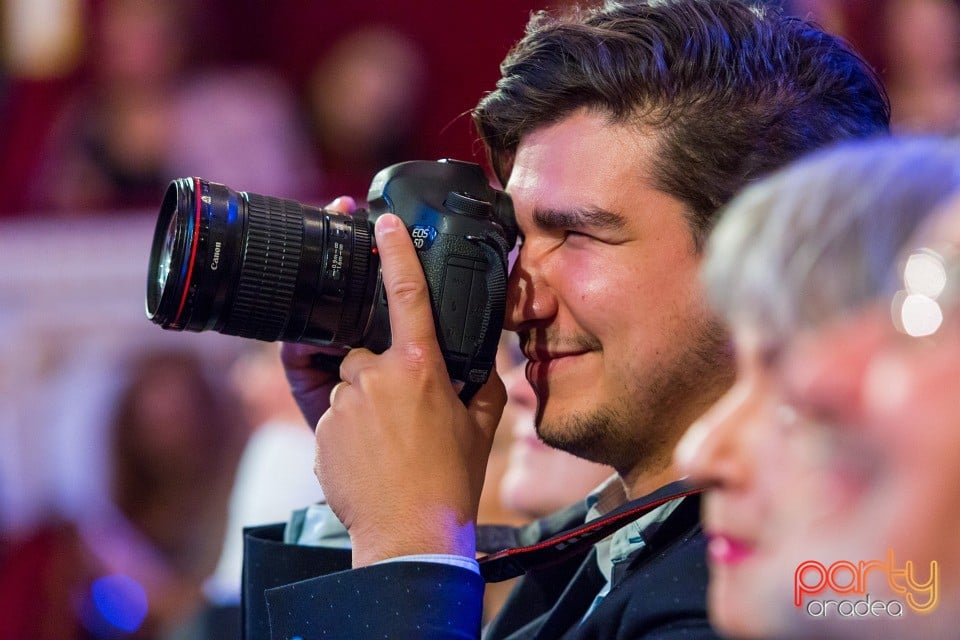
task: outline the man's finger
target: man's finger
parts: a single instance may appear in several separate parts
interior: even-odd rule
[[[384,214],[377,221],[375,228],[377,244],[388,303],[393,346],[429,348],[436,345],[436,336],[427,285],[423,271],[412,242],[400,218],[392,214]]]
[[[351,196],[340,196],[323,208],[326,210],[347,214],[352,213],[356,208],[356,202]]]
[[[336,401],[336,396],[340,390],[344,389],[349,383],[342,381],[333,386],[330,392],[329,397],[329,404],[332,408]]]
[[[357,348],[351,350],[343,360],[340,365],[339,374],[341,380],[348,382],[352,384],[356,382],[356,378],[359,372],[365,368],[373,365],[377,361],[377,356],[367,349],[361,348]]]

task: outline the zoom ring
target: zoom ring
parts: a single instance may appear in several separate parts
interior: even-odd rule
[[[230,315],[224,326],[223,333],[274,342],[282,336],[290,317],[301,253],[303,234],[301,205],[292,201],[249,193],[246,244],[235,298]]]
[[[360,318],[365,296],[365,291],[368,275],[369,258],[371,246],[369,224],[366,219],[356,219],[353,225],[353,232],[354,240],[349,274],[338,331],[338,342],[348,345],[356,345],[360,343],[364,326],[361,325]]]

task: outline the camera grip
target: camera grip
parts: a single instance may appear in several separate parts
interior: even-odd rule
[[[459,394],[460,399],[466,405],[477,391],[485,384],[491,371],[495,366],[496,353],[505,315],[506,295],[506,262],[497,249],[484,242],[480,242],[479,246],[483,249],[487,264],[485,272],[486,304],[484,304],[480,323],[481,327],[477,350],[471,363],[471,368]]]
[[[486,381],[495,364],[495,358],[504,316],[506,289],[506,260],[498,246],[484,237],[440,236],[431,251],[422,253],[421,258],[430,290],[438,340],[451,379],[464,382],[460,397],[465,405]]]

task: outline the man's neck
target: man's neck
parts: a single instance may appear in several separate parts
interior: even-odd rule
[[[655,469],[641,469],[636,467],[626,474],[621,473],[620,477],[627,499],[631,500],[648,494],[670,483],[680,479],[680,475],[668,459],[666,464],[661,464]]]

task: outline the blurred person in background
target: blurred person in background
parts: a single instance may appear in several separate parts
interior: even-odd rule
[[[851,41],[879,72],[888,91],[892,107],[891,125],[894,132],[950,134],[960,133],[960,2],[956,0],[878,0],[867,2],[856,0],[791,0],[786,3],[790,11],[801,16],[810,16],[822,24],[824,28]]]
[[[191,36],[181,38],[181,28],[190,14],[183,0],[149,4],[133,0],[105,0],[94,13],[87,57],[90,79],[81,85],[65,106],[48,139],[44,142],[38,174],[28,186],[30,202],[35,207],[69,211],[134,207],[155,203],[169,179],[166,163],[166,140],[172,123],[171,102],[188,47],[172,43],[190,43]]]
[[[48,522],[11,546],[11,552],[0,570],[0,637],[51,640],[124,637],[165,638],[186,622],[202,604],[202,583],[215,566],[223,538],[228,495],[247,431],[228,387],[211,383],[197,354],[167,350],[150,350],[133,354],[123,369],[123,383],[111,407],[109,422],[102,435],[107,452],[102,494],[69,520]]]
[[[182,88],[189,112],[197,102],[205,103],[200,124],[176,120],[169,136],[185,140],[178,153],[204,162],[191,170],[178,163],[163,177],[197,174],[234,185],[238,189],[305,199],[324,198],[330,193],[347,192],[362,198],[379,163],[373,169],[337,168],[341,163],[330,153],[331,176],[326,181],[312,122],[311,86],[327,82],[317,72],[341,39],[356,41],[355,32],[380,34],[386,42],[368,41],[372,53],[354,49],[357,58],[379,60],[373,71],[387,87],[398,86],[393,78],[382,79],[383,70],[393,70],[410,81],[384,100],[385,109],[376,102],[363,103],[342,94],[318,99],[360,108],[361,120],[378,113],[391,112],[397,119],[389,124],[389,137],[378,142],[394,149],[387,161],[446,157],[479,160],[481,151],[464,108],[496,80],[496,67],[531,11],[544,5],[536,0],[489,0],[483,13],[460,3],[425,4],[409,0],[386,3],[368,0],[345,3],[319,3],[308,0],[278,0],[269,3],[235,2],[228,0],[171,0],[186,7],[177,18],[176,34],[166,44],[181,61],[172,86]],[[53,73],[39,78],[20,67],[11,70],[11,110],[0,116],[0,125],[12,134],[0,137],[0,187],[8,194],[0,203],[0,215],[28,215],[55,205],[51,195],[32,187],[41,166],[50,167],[49,130],[62,110],[79,111],[71,104],[94,92],[88,87],[101,82],[95,50],[101,23],[117,0],[53,0],[39,4],[30,0],[10,0],[6,5],[31,18],[26,26],[12,20],[6,27],[31,44],[38,34],[54,34],[56,46],[69,52],[69,60]],[[410,77],[402,64],[411,51],[427,63]],[[143,14],[166,12],[168,3],[143,3]],[[186,129],[202,132],[209,127],[210,143],[186,135]],[[414,112],[396,113],[396,102],[415,102]],[[106,202],[104,208],[114,210],[132,205],[122,200]],[[71,128],[61,123],[59,140],[70,136]],[[262,179],[233,178],[243,170],[245,176],[263,174]],[[336,187],[342,178],[357,187]],[[227,178],[218,168],[225,165],[232,170]],[[265,115],[259,119],[249,116],[260,109]],[[54,28],[60,22],[70,22],[69,28]],[[64,213],[78,210],[69,205]]]
[[[903,611],[903,620],[871,616],[865,629],[856,621],[830,619],[829,633],[834,637],[883,638],[921,637],[956,638],[960,596],[960,545],[953,534],[960,526],[960,403],[960,391],[960,189],[934,220],[926,222],[918,235],[904,246],[897,264],[896,279],[891,289],[849,318],[844,318],[801,337],[785,355],[784,386],[803,412],[856,432],[851,439],[867,453],[849,450],[836,457],[853,472],[851,486],[861,491],[860,503],[820,552],[826,563],[851,558],[875,562],[880,570],[879,579],[867,576],[857,598],[885,602],[888,615],[896,614],[893,603]],[[795,635],[808,637],[822,626],[809,617],[801,617]],[[802,578],[807,598],[814,599],[820,567],[813,567],[812,576]],[[844,584],[842,578],[829,583],[832,589]]]
[[[324,499],[312,469],[314,457],[314,437],[289,391],[276,344],[255,341],[250,343],[233,367],[230,376],[248,422],[253,426],[253,432],[243,451],[231,493],[222,551],[214,573],[205,581],[204,590],[210,605],[195,629],[197,636],[216,638],[240,637],[240,614],[243,528],[288,518],[293,511]]]
[[[322,166],[321,185],[324,193],[366,195],[372,177],[381,169],[396,162],[414,159],[411,155],[417,110],[421,105],[426,79],[425,61],[417,43],[398,30],[370,25],[342,35],[317,63],[308,80],[306,92],[314,138]]]
[[[709,607],[712,624],[730,637],[901,637],[932,624],[946,638],[942,611],[924,615],[908,608],[907,604],[930,605],[935,594],[917,589],[895,593],[885,580],[910,562],[920,583],[931,579],[931,561],[936,561],[954,598],[960,573],[960,548],[950,534],[960,523],[957,471],[960,449],[957,435],[960,328],[954,316],[933,338],[910,339],[892,323],[891,295],[906,288],[896,269],[905,244],[944,199],[960,192],[960,144],[936,139],[893,139],[836,148],[810,157],[748,188],[727,207],[708,243],[704,272],[709,297],[732,325],[737,361],[737,380],[733,388],[690,429],[676,450],[676,465],[695,482],[708,485],[703,508],[710,566]],[[885,603],[899,598],[904,620],[860,603],[861,616],[843,615],[865,598]],[[928,275],[946,275],[945,263],[934,260]],[[844,567],[829,575],[807,562]],[[874,561],[870,574],[863,575],[864,564]],[[835,602],[831,615],[824,600]]]
[[[187,175],[198,175],[240,189],[287,197],[302,197],[315,192],[316,168],[303,115],[289,87],[274,73],[256,67],[219,65],[197,68],[198,48],[206,39],[206,24],[198,18],[201,0],[172,0],[156,3],[133,0],[104,0],[94,14],[88,63],[90,78],[81,84],[60,115],[42,149],[39,169],[27,187],[30,207],[67,213],[157,206],[170,179]]]
[[[892,127],[898,132],[960,134],[960,3],[956,0],[886,0],[882,13],[887,66],[883,74],[892,105]]]
[[[585,500],[589,493],[614,474],[613,468],[578,457],[544,443],[538,436],[536,426],[537,396],[525,375],[526,361],[514,342],[511,351],[514,362],[502,375],[507,394],[507,400],[498,430],[509,438],[506,467],[497,487],[500,501],[508,511],[519,514],[527,520],[534,520],[556,512],[579,500]]]

